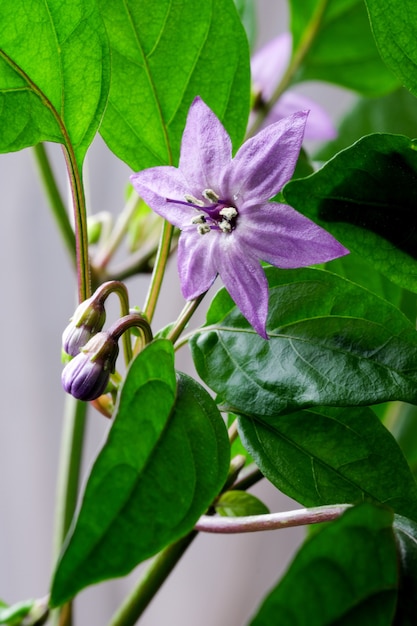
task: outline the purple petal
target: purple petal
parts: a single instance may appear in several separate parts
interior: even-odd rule
[[[348,254],[348,250],[337,241],[332,235],[316,224],[287,205],[275,203],[268,203],[258,207],[254,207],[252,212],[248,211],[240,217],[238,228],[241,240],[257,254],[261,260],[265,261],[277,267],[289,269],[303,267],[326,262]]]
[[[167,201],[167,199],[185,201],[185,194],[190,193],[189,188],[181,172],[177,168],[169,166],[160,166],[140,171],[141,172],[131,175],[130,179],[133,186],[141,198],[157,213],[179,228],[189,224],[193,215],[193,211],[192,207]]]
[[[265,101],[270,99],[276,87],[280,81],[290,61],[292,48],[292,36],[288,33],[283,33],[270,41],[253,55],[251,62],[251,69],[252,81],[255,92],[261,92],[262,99]]]
[[[337,136],[337,132],[329,115],[321,106],[314,101],[291,90],[283,94],[271,110],[264,121],[263,127],[269,124],[274,123],[287,116],[301,110],[309,110],[309,114],[304,135],[304,140],[321,140],[321,141],[333,139]]]
[[[271,198],[279,192],[283,186],[292,176],[302,144],[304,131],[308,112],[301,111],[267,127],[242,145],[230,165],[225,171],[221,186],[222,194],[235,199],[239,209],[242,204],[258,204]]]
[[[216,254],[214,250],[219,236],[217,232],[212,232],[201,235],[197,232],[196,227],[192,226],[181,233],[178,246],[178,268],[183,296],[188,300],[192,300],[206,291],[210,288],[217,276],[217,269],[215,263]]]
[[[222,255],[219,259],[219,273],[226,289],[242,313],[260,336],[267,339],[266,328],[266,322],[268,311],[268,284],[263,270],[259,262],[252,253],[251,249],[241,245],[239,239],[232,235],[227,237],[227,245],[222,245]]]
[[[231,160],[232,156],[232,146],[230,138],[224,127],[216,116],[201,98],[197,97],[193,102],[189,111],[182,139],[179,167],[190,187],[188,192],[200,198],[203,189],[212,189],[218,192],[218,186],[221,173]]]

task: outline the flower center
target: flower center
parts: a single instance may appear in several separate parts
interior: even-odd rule
[[[188,194],[185,195],[184,201],[174,200],[167,198],[167,202],[187,205],[194,208],[197,212],[191,220],[191,224],[196,225],[198,233],[202,235],[206,234],[212,230],[230,234],[236,227],[238,212],[237,208],[230,202],[222,199],[211,189],[205,189],[202,193],[202,200]]]

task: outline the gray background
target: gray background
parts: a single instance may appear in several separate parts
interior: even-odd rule
[[[0,316],[2,352],[1,375],[2,404],[0,426],[0,597],[9,603],[32,597],[41,597],[47,592],[51,570],[54,505],[63,408],[65,395],[61,388],[60,337],[75,304],[75,280],[38,180],[34,159],[30,149],[8,155],[0,155],[1,216],[0,247],[2,297]],[[200,535],[142,618],[143,626],[168,624],[186,626],[243,626],[254,612],[262,597],[281,575],[304,536],[302,528],[238,536]],[[118,211],[123,202],[123,190],[130,171],[110,154],[101,141],[97,139],[88,156],[89,200],[92,211],[105,210]],[[104,626],[140,574],[141,565],[129,577],[91,587],[79,595],[75,609],[77,626]],[[278,0],[256,0],[259,11],[259,45],[288,28],[287,2]],[[175,318],[182,305],[174,262],[165,281],[165,296],[169,292],[169,305],[158,307],[155,328]],[[322,101],[336,120],[352,99],[349,95],[330,87],[307,86],[303,91]],[[84,467],[84,476],[107,432],[108,422],[92,410],[88,425],[88,438]],[[296,508],[295,503],[278,493],[264,481],[253,490],[274,511]],[[129,283],[132,302],[142,304],[147,283],[140,279]],[[54,145],[50,149],[61,177],[64,182],[64,164],[60,150]],[[186,348],[180,355],[179,368],[190,370],[189,356]]]

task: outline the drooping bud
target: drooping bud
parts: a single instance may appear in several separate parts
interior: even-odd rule
[[[63,349],[68,355],[73,356],[78,355],[82,347],[98,332],[102,330],[106,319],[106,314],[103,299],[92,297],[82,302],[77,308],[62,336],[62,343]]]
[[[63,370],[61,380],[65,391],[69,393],[79,400],[88,401],[94,400],[101,396],[105,391],[109,381],[110,375],[115,369],[115,365],[119,350],[117,340],[111,333],[103,331],[95,334],[74,358],[67,364]]]

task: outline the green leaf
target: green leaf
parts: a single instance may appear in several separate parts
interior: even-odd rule
[[[0,614],[0,624],[4,624],[10,626],[17,626],[22,623],[23,618],[24,618],[29,614],[35,603],[35,600],[28,600],[26,601],[19,602],[11,606],[4,605],[4,603],[1,603]]]
[[[388,505],[398,513],[417,520],[417,487],[406,461],[395,439],[369,408],[352,408],[344,409],[321,407],[284,416],[270,417],[261,421],[242,416],[239,420],[240,436],[263,474],[281,491],[305,506],[318,506],[337,503],[355,503],[364,500],[370,500]]]
[[[382,62],[373,38],[363,0],[291,0],[291,28],[293,36],[293,59],[296,60],[301,57],[301,64],[295,80],[321,80],[331,82],[357,91],[365,95],[379,95],[391,91],[398,85],[398,81]]]
[[[394,528],[400,560],[400,578],[399,595],[397,605],[397,609],[394,624],[397,626],[414,626],[417,622],[417,605],[415,601],[417,590],[417,523],[399,515],[394,515]]]
[[[267,514],[269,511],[265,504],[256,497],[249,493],[242,491],[232,491],[234,490],[226,492],[219,497],[215,504],[215,511],[222,516],[234,517],[256,515]]]
[[[212,399],[203,388],[187,376],[180,374],[176,385],[172,344],[164,339],[152,343],[135,359],[130,368],[121,393],[118,411],[107,441],[96,461],[89,477],[78,517],[75,521],[55,573],[51,594],[52,605],[60,605],[87,585],[128,573],[139,563],[189,532],[201,514],[205,512],[224,484],[229,466],[229,445],[225,425]]]
[[[417,334],[413,326],[395,307],[355,284],[328,272],[316,269],[280,270],[271,267],[266,269],[270,290],[269,316],[267,326],[269,342],[258,336],[238,310],[225,290],[221,290],[214,299],[207,314],[207,325],[195,334],[190,343],[194,362],[201,379],[219,395],[218,401],[224,404],[227,410],[256,417],[270,417],[315,405],[352,406],[374,404],[398,398],[417,405]]]
[[[246,36],[232,0],[210,0],[203,2],[196,0],[160,0],[156,3],[152,0],[115,0],[111,2],[99,0],[99,5],[109,36],[112,53],[112,75],[109,101],[100,131],[110,149],[135,170],[178,161],[181,137],[189,107],[195,96],[200,95],[224,123],[236,146],[242,140],[246,127],[249,109],[250,85],[249,54]]]
[[[67,146],[71,143],[80,165],[99,125],[106,103],[109,86],[109,73],[110,67],[108,43],[105,30],[94,0],[76,0],[70,3],[54,0],[39,2],[24,0],[3,0],[0,27],[0,124],[2,129],[0,140],[0,152],[7,152],[17,150],[44,141],[60,142]]]
[[[385,133],[400,134],[411,137],[415,137],[417,133],[417,100],[406,89],[402,88],[380,98],[361,98],[342,120],[337,137],[323,146],[315,155],[316,159],[324,161],[328,160],[343,149],[347,148],[364,136],[373,133]]]
[[[251,626],[276,626],[278,615],[279,626],[349,626],[391,626],[395,608],[398,582],[396,545],[392,528],[392,512],[365,504],[349,510],[339,519],[324,528],[303,545],[284,577],[265,600],[256,616],[251,622]]]
[[[286,202],[328,230],[348,248],[362,256],[394,282],[417,293],[417,213],[415,209],[417,202],[417,142],[399,135],[375,134],[363,138],[352,146],[338,154],[321,169],[307,178],[290,182],[283,190]]]
[[[254,0],[234,0],[235,5],[238,13],[246,32],[251,49],[253,49],[256,39],[257,31],[257,27],[256,12],[255,7]]]
[[[381,55],[388,67],[398,76],[402,83],[417,96],[417,47],[415,43],[417,38],[417,6],[414,0],[364,0],[368,10],[374,36]]]

